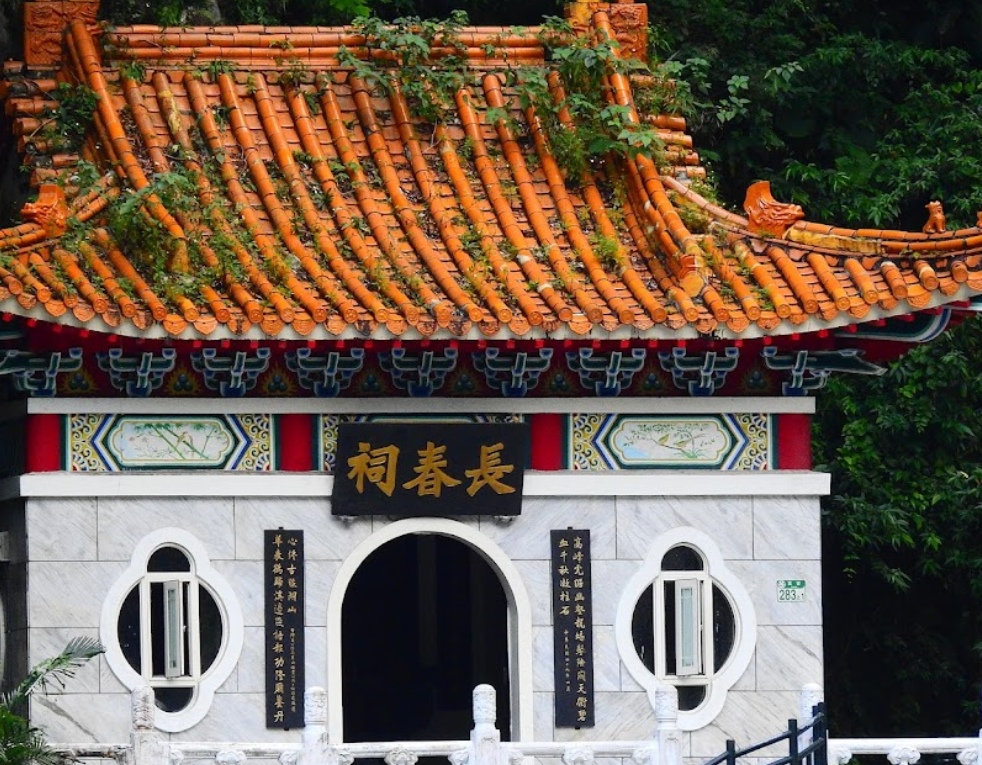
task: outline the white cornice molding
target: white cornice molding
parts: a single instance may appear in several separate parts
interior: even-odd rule
[[[19,478],[19,490],[0,480],[0,496],[7,488],[6,497],[322,497],[328,501],[333,489],[333,476],[322,473],[257,473],[205,471],[195,472],[179,471],[135,472],[123,473],[81,473],[59,472],[30,473]],[[608,471],[591,473],[578,471],[528,471],[525,475],[523,496],[528,497],[626,496],[824,496],[830,493],[830,475],[811,471]]]
[[[815,399],[810,397],[680,397],[658,398],[575,398],[404,398],[363,399],[325,398],[244,399],[222,398],[194,399],[83,398],[29,398],[27,411],[32,414],[218,414],[222,413],[237,414],[432,414],[491,413],[524,414],[551,413],[651,414],[788,413],[811,414],[815,413]]]

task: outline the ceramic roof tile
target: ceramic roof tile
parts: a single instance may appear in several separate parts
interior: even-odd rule
[[[383,97],[338,61],[342,44],[364,58],[366,39],[353,29],[230,27],[177,30],[143,26],[105,32],[76,21],[66,35],[67,57],[59,71],[30,77],[7,65],[2,95],[23,149],[30,142],[36,180],[43,182],[86,158],[107,173],[85,194],[42,182],[38,201],[23,208],[24,223],[0,230],[0,311],[35,315],[123,334],[187,337],[584,338],[758,337],[820,330],[964,299],[982,289],[982,229],[929,233],[842,228],[805,221],[799,208],[774,202],[765,183],[750,190],[746,218],[705,200],[688,183],[704,173],[681,118],[634,111],[634,89],[648,86],[644,78],[608,77],[612,99],[657,130],[664,147],[656,163],[646,156],[609,162],[577,179],[566,178],[535,110],[522,108],[504,70],[517,61],[546,67],[537,31],[477,27],[460,33],[475,82],[456,93],[452,117],[430,129],[397,88]],[[65,151],[40,127],[58,103],[51,97],[58,80],[83,82],[99,96],[93,128],[77,153]],[[153,262],[138,243],[123,244],[106,212],[129,201],[129,214],[149,216],[166,232],[166,263]],[[185,204],[176,204],[163,181],[185,179]],[[587,34],[612,33],[603,10],[593,15]],[[564,83],[548,71],[549,84],[560,102]],[[557,118],[568,131],[577,125],[564,109]]]

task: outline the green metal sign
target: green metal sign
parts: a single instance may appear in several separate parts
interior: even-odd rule
[[[801,580],[779,579],[777,582],[777,598],[778,602],[802,602],[805,600],[806,586],[806,580]]]

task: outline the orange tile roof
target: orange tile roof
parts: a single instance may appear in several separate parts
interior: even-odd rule
[[[107,173],[93,190],[67,197],[59,185],[43,184],[38,201],[24,208],[23,224],[0,230],[0,311],[132,336],[192,338],[534,338],[643,339],[785,335],[829,329],[966,299],[982,290],[982,228],[935,233],[842,229],[803,221],[800,209],[774,202],[765,183],[751,188],[747,218],[722,209],[693,191],[687,181],[704,173],[681,118],[632,113],[658,128],[666,150],[658,165],[645,155],[608,164],[607,175],[590,175],[574,186],[565,182],[535,113],[521,110],[500,71],[512,61],[546,65],[536,30],[469,28],[460,36],[481,87],[458,92],[455,119],[429,132],[398,93],[382,98],[337,62],[340,45],[362,53],[364,41],[353,29],[231,27],[177,30],[140,26],[101,32],[76,20],[66,33],[66,58],[58,75],[25,74],[9,64],[3,90],[16,134],[38,167],[37,179],[74,166],[79,156],[59,151],[41,128],[57,79],[83,82],[99,96],[94,125],[80,153]],[[152,216],[172,235],[169,269],[190,270],[191,278],[169,279],[135,247],[123,248],[103,218],[110,199],[142,193],[140,214]],[[197,209],[169,209],[167,200],[146,190],[174,168],[193,180]],[[611,74],[610,97],[633,110],[634,81]],[[298,61],[316,78],[316,87],[283,75]],[[608,14],[603,9],[591,16],[589,33],[610,33]],[[519,135],[508,121],[491,121],[488,110],[504,108],[524,127]],[[219,244],[234,257],[233,267],[220,268]],[[146,67],[141,80],[130,79],[132,60]],[[192,263],[187,241],[199,242]],[[214,279],[194,279],[200,271],[219,275]],[[601,240],[618,252],[602,254]]]

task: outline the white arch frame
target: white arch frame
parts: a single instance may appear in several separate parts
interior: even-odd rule
[[[154,719],[155,727],[169,733],[181,732],[199,723],[209,711],[216,691],[235,669],[242,650],[244,635],[244,618],[234,591],[227,581],[213,566],[204,544],[188,532],[179,528],[162,528],[151,532],[136,544],[128,567],[110,588],[104,601],[100,622],[100,638],[104,646],[107,664],[119,680],[130,690],[146,685],[148,681],[138,672],[132,668],[123,654],[117,635],[117,625],[123,602],[128,593],[146,576],[149,559],[155,551],[163,547],[177,547],[191,558],[193,576],[212,591],[223,620],[223,640],[217,659],[207,671],[201,674],[190,704],[180,711],[171,713],[157,710]]]
[[[440,535],[461,541],[476,551],[495,571],[505,592],[508,609],[508,649],[511,698],[512,741],[533,738],[533,676],[531,603],[520,573],[512,561],[498,545],[478,530],[459,522],[442,518],[413,518],[393,522],[362,541],[343,562],[337,574],[329,597],[327,613],[327,666],[328,740],[333,744],[343,742],[342,621],[342,607],[350,582],[360,567],[371,554],[389,542],[406,535]]]
[[[615,620],[615,640],[621,660],[634,679],[647,691],[652,708],[656,710],[656,691],[667,683],[648,670],[635,650],[632,634],[632,622],[635,606],[645,591],[662,573],[662,559],[671,548],[681,545],[695,547],[706,561],[708,578],[728,596],[734,608],[735,636],[733,651],[720,671],[713,674],[709,682],[706,700],[695,710],[678,712],[678,727],[684,731],[692,731],[707,726],[722,711],[728,692],[748,667],[756,646],[757,621],[753,601],[743,584],[727,567],[717,544],[706,533],[691,527],[679,527],[659,535],[652,543],[642,566],[627,583],[620,599]]]

